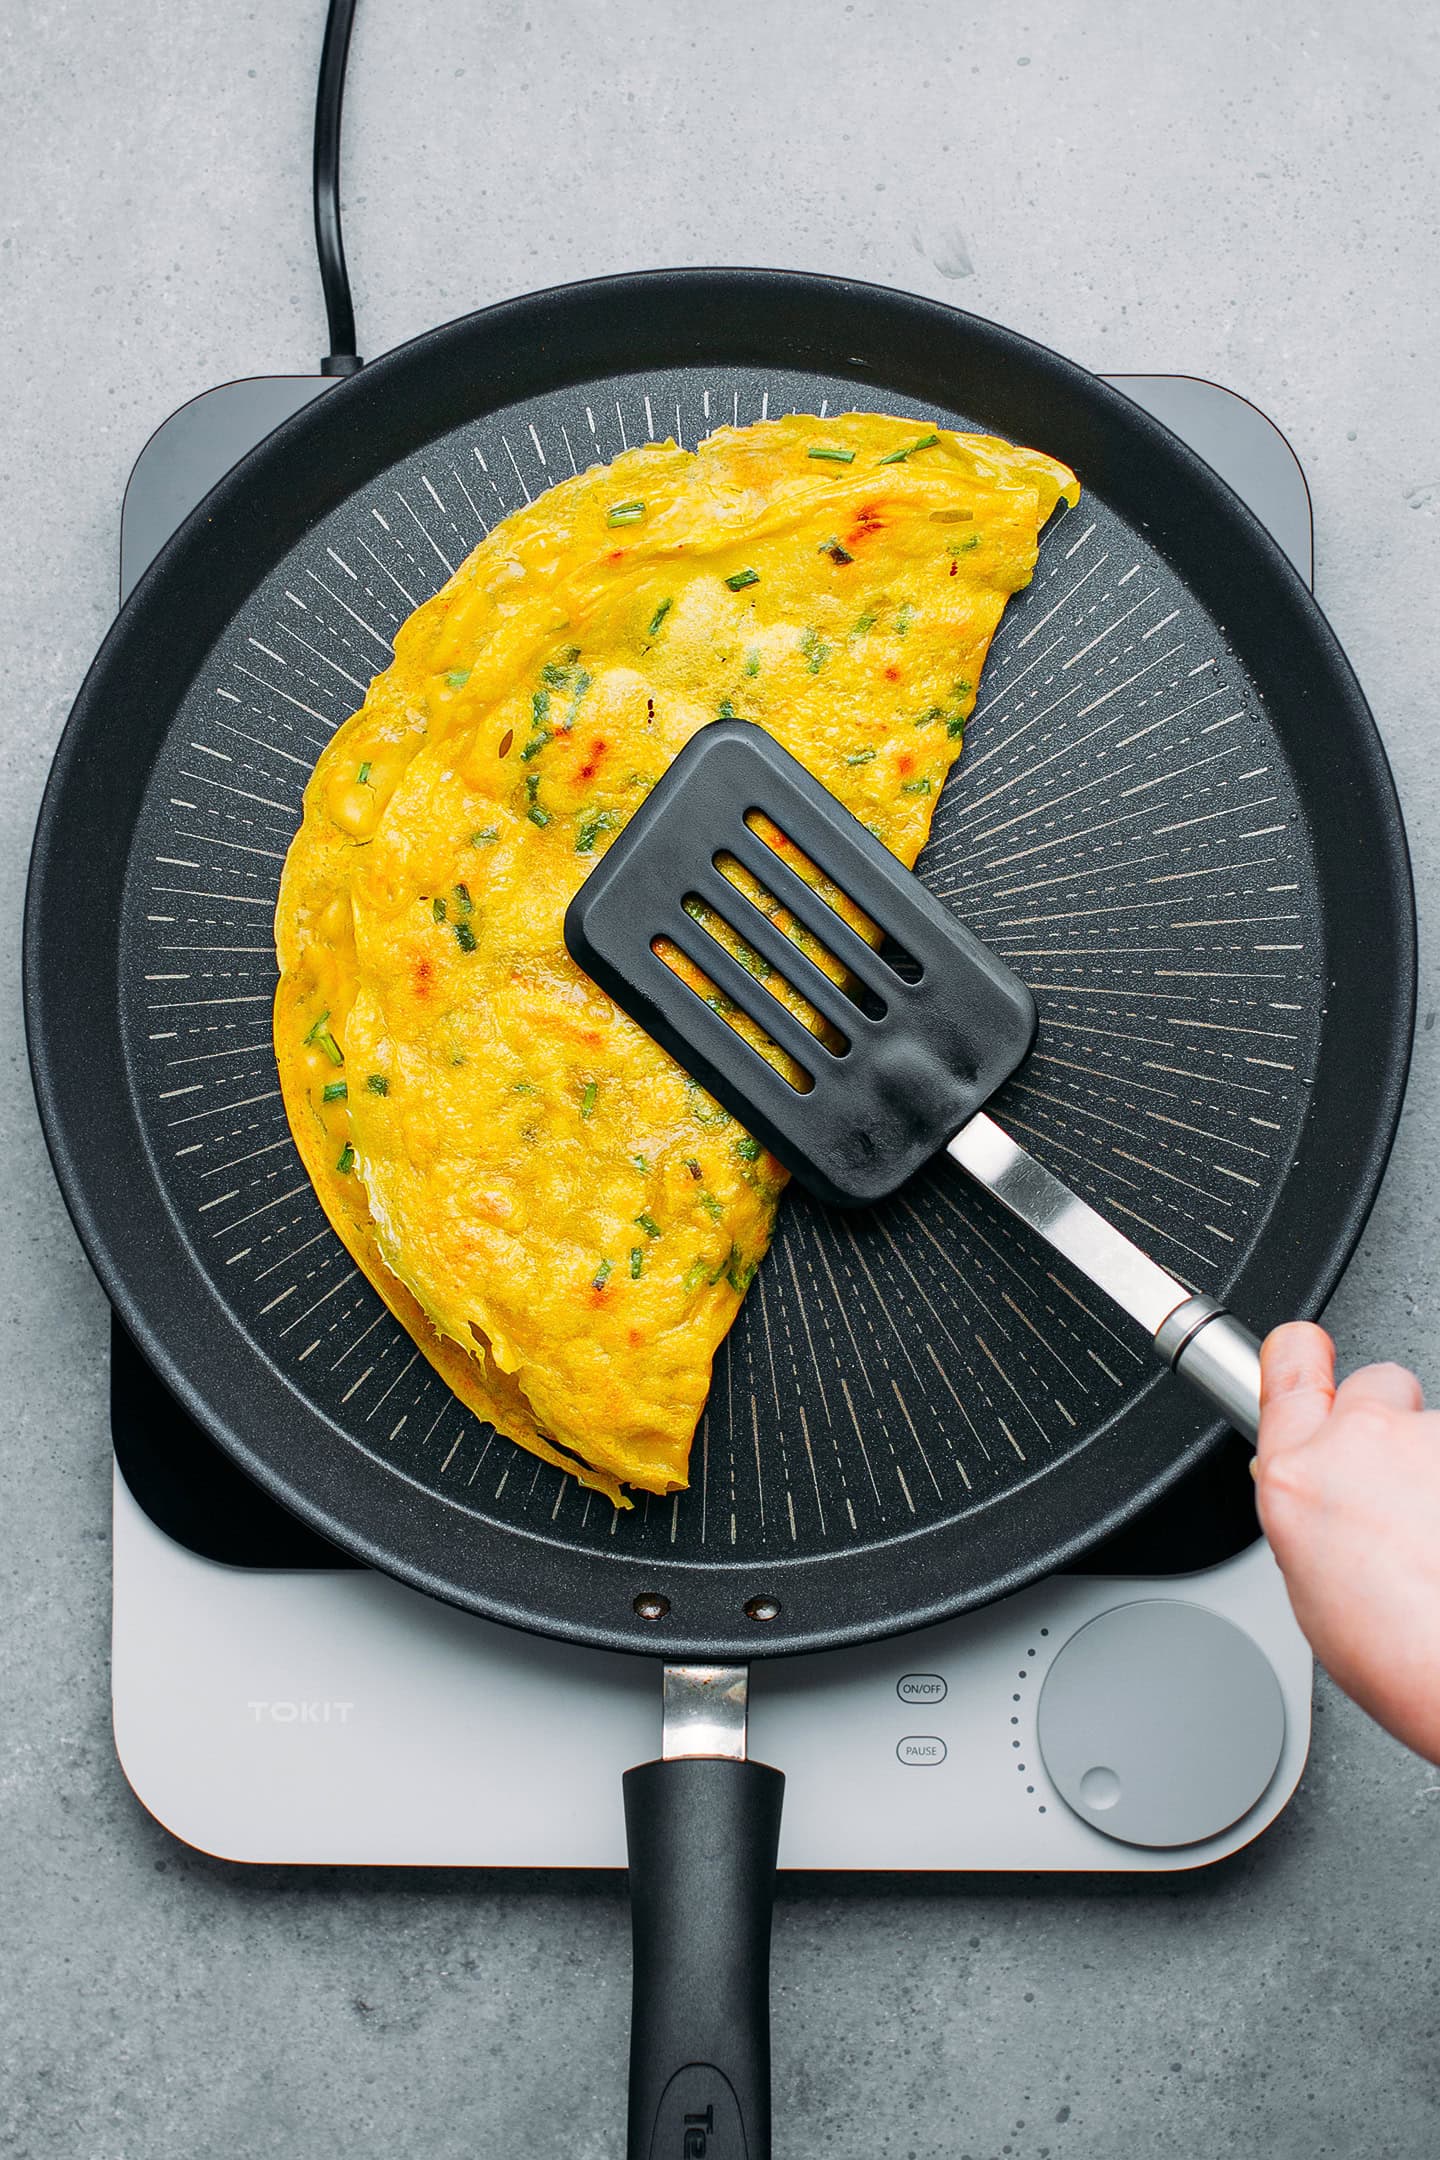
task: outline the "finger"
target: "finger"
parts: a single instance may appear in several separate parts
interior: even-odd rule
[[[1261,1351],[1261,1410],[1256,1450],[1260,1457],[1306,1443],[1328,1415],[1334,1399],[1334,1345],[1323,1329],[1308,1323],[1292,1323],[1277,1328],[1266,1338]]]
[[[1418,1411],[1424,1408],[1424,1394],[1418,1378],[1404,1367],[1394,1363],[1380,1363],[1364,1367],[1349,1375],[1336,1391],[1335,1407],[1349,1409],[1365,1404],[1400,1411]]]

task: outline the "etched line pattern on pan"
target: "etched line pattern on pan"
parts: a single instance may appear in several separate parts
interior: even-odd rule
[[[203,671],[156,772],[131,871],[147,891],[125,981],[159,1169],[259,1344],[359,1444],[483,1512],[638,1551],[777,1553],[894,1536],[986,1500],[1084,1439],[1134,1389],[1147,1361],[1094,1297],[946,1164],[866,1216],[834,1217],[799,1194],[787,1199],[775,1245],[721,1354],[695,1444],[691,1492],[626,1515],[501,1440],[462,1410],[353,1267],[297,1172],[268,1043],[275,960],[266,933],[312,760],[387,659],[399,624],[497,520],[564,475],[673,428],[682,443],[775,410],[853,410],[851,391],[714,371],[553,397],[464,429],[396,468],[315,529],[272,576]],[[990,655],[961,766],[944,788],[921,874],[1026,979],[1041,1009],[1040,1048],[996,1110],[1087,1198],[1131,1225],[1182,1279],[1217,1287],[1245,1252],[1293,1153],[1321,1012],[1306,842],[1283,758],[1241,672],[1160,560],[1092,496],[1045,532],[1032,586],[1012,601]]]

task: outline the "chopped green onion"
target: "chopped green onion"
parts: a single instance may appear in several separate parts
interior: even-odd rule
[[[549,811],[536,803],[528,810],[527,815],[530,822],[541,828],[546,827],[551,821],[551,815]]]
[[[947,735],[952,739],[960,739],[963,735],[965,722],[963,715],[955,714],[947,722]]]
[[[635,1167],[642,1174],[648,1174],[651,1166],[642,1154],[636,1154],[632,1158]]]
[[[939,439],[938,434],[932,432],[878,460],[880,467],[905,461],[914,453],[936,445]]]
[[[567,686],[570,679],[570,671],[568,667],[554,663],[550,663],[541,668],[542,682],[552,687],[562,688]]]
[[[645,503],[640,498],[613,505],[608,512],[607,522],[610,527],[626,525],[640,521],[645,512]]]
[[[644,1256],[643,1248],[630,1248],[629,1274],[632,1280],[638,1279],[642,1272]]]
[[[559,724],[559,732],[568,734],[573,726],[584,698],[592,684],[593,678],[583,669],[576,673],[573,679],[573,694],[568,710]]]
[[[857,619],[852,635],[866,635],[874,625],[877,618],[874,612],[866,612]]]
[[[457,668],[447,671],[445,678],[446,682],[450,687],[457,689],[464,686],[470,676],[471,672],[470,668]]]
[[[473,905],[472,899],[467,886],[462,882],[453,887],[453,894],[458,912],[462,917],[467,917],[472,913]]]
[[[852,754],[848,754],[845,759],[846,765],[852,767],[862,765],[874,761],[877,753],[874,747],[869,747]]]
[[[726,1271],[726,1279],[732,1288],[740,1295],[744,1295],[756,1273],[757,1265],[756,1261],[742,1261],[737,1249],[732,1246],[732,1256]]]
[[[445,899],[437,895],[432,901],[432,914],[436,924],[444,924],[447,920],[447,905]]]
[[[357,784],[363,785],[368,784],[372,766],[368,760],[360,764],[357,773]]]
[[[355,1159],[355,1152],[351,1144],[347,1142],[343,1148],[336,1162],[336,1170],[342,1174],[347,1174],[352,1170]]]
[[[673,598],[666,598],[659,603],[649,625],[647,635],[652,638],[657,635],[674,604]]]
[[[701,1204],[714,1220],[719,1221],[723,1216],[723,1208],[722,1204],[715,1195],[707,1190],[701,1194]]]
[[[598,1083],[592,1079],[586,1085],[583,1092],[580,1113],[582,1118],[589,1119],[593,1111],[598,1091]]]
[[[971,681],[963,677],[956,679],[952,685],[952,695],[958,699],[962,699],[971,694],[974,687]]]
[[[366,1083],[367,1090],[374,1095],[383,1097],[389,1094],[389,1080],[383,1073],[373,1072],[367,1076]]]
[[[322,1101],[327,1103],[346,1099],[348,1095],[348,1084],[342,1080],[326,1083],[322,1091]]]
[[[817,631],[810,627],[803,634],[800,641],[800,649],[805,654],[809,673],[818,674],[830,656],[831,649],[821,641]]]
[[[733,720],[736,716],[732,700],[728,697],[720,701],[717,710],[717,717],[723,720]]]
[[[574,852],[584,855],[593,854],[597,837],[603,832],[613,829],[616,821],[613,813],[607,810],[588,812],[580,821],[577,828]]]
[[[648,1212],[642,1211],[634,1220],[637,1226],[642,1228],[651,1239],[658,1239],[662,1234],[660,1226]]]
[[[469,835],[469,845],[473,848],[477,848],[497,842],[499,837],[498,828],[494,826],[475,830]]]
[[[753,678],[759,675],[761,664],[760,654],[757,648],[753,648],[747,653],[744,665],[744,673],[747,678]]]
[[[751,1136],[746,1135],[737,1140],[735,1144],[736,1153],[744,1160],[752,1162],[758,1159],[762,1151],[761,1144]]]
[[[318,1016],[304,1038],[305,1045],[319,1047],[333,1065],[340,1066],[344,1063],[343,1054],[328,1027],[329,1013],[328,1009]]]
[[[929,795],[933,790],[932,780],[928,777],[922,777],[915,780],[903,783],[901,791],[907,794],[922,795]]]
[[[807,450],[807,456],[812,459],[847,464],[853,462],[856,454],[854,450],[822,445],[812,445]]]
[[[522,763],[528,761],[554,739],[553,731],[544,726],[537,734],[533,735],[521,752]]]
[[[854,557],[834,536],[821,543],[817,552],[827,555],[838,565],[847,565],[853,562]]]
[[[603,1290],[612,1271],[612,1262],[608,1259],[602,1259],[593,1278],[593,1287],[599,1290]]]
[[[548,691],[542,689],[532,694],[532,719],[537,727],[543,723],[548,714],[550,701]]]
[[[760,573],[755,568],[747,568],[727,577],[724,581],[730,590],[737,592],[747,588],[759,582]]]
[[[686,1294],[690,1294],[709,1278],[708,1264],[702,1259],[697,1258],[687,1271],[683,1281],[683,1289]]]
[[[461,920],[454,925],[454,933],[457,944],[462,952],[467,954],[472,953],[477,949],[477,941],[468,921]]]

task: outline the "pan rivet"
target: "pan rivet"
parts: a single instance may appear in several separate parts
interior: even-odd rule
[[[670,1612],[670,1601],[663,1595],[656,1593],[642,1593],[633,1600],[633,1608],[637,1616],[647,1621],[655,1622],[664,1618]]]
[[[780,1617],[781,1607],[779,1601],[771,1597],[758,1596],[747,1601],[744,1610],[748,1618],[757,1623],[769,1623]]]

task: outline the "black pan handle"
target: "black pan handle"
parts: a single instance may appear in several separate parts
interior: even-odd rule
[[[633,1940],[633,1983],[627,2160],[770,2160],[769,1954],[777,1851],[784,1786],[784,1774],[760,1763],[725,1759],[689,1758],[645,1763],[625,1773],[624,1786]]]

